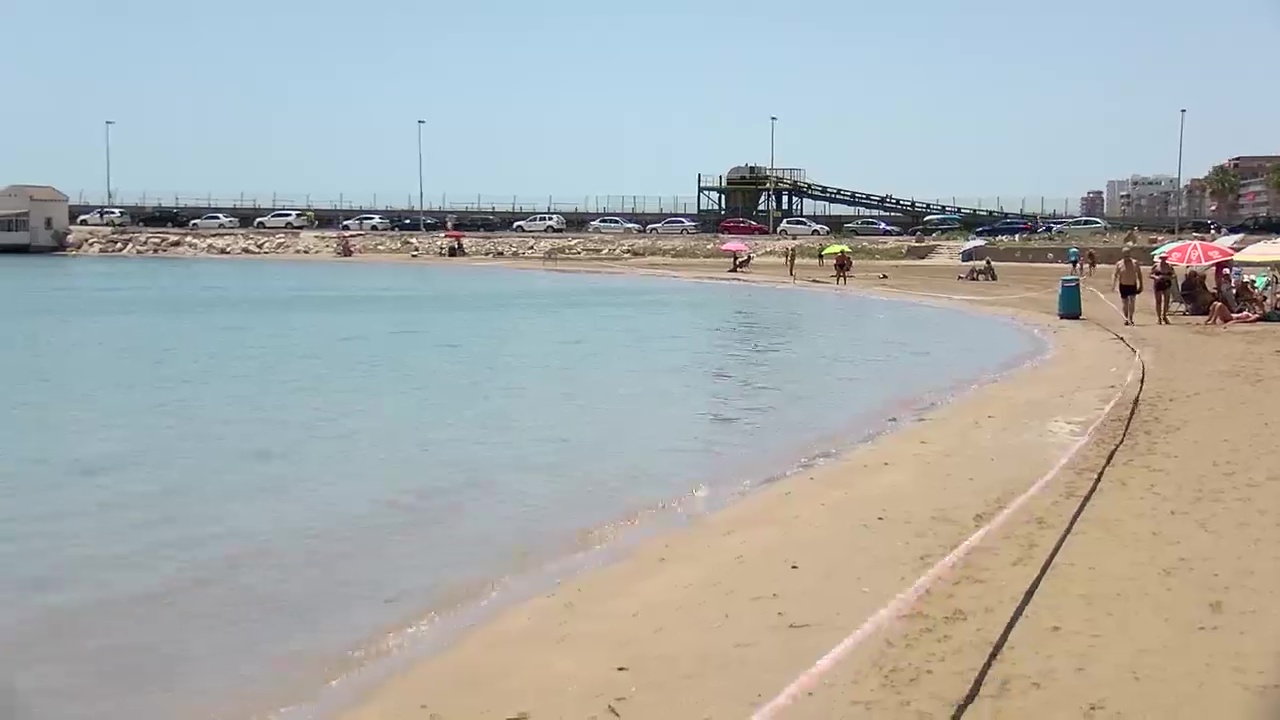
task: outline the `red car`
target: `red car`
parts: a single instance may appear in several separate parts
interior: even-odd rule
[[[728,235],[765,235],[769,234],[769,229],[765,226],[752,220],[745,218],[730,218],[722,221],[718,226],[718,233]]]

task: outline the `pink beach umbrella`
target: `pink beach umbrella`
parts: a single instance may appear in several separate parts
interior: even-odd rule
[[[746,253],[750,252],[750,248],[745,243],[738,241],[730,241],[723,244],[720,248],[722,251],[734,253]]]
[[[1167,249],[1164,253],[1168,262],[1174,265],[1197,267],[1211,265],[1231,259],[1235,254],[1232,249],[1209,242],[1193,240],[1179,243]]]

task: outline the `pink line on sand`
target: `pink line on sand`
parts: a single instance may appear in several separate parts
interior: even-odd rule
[[[1139,363],[1140,352],[1135,352],[1125,382],[1081,438],[1073,444],[1049,471],[985,525],[954,549],[908,588],[899,594],[794,680],[775,697],[751,716],[751,720],[769,720],[815,686],[821,677],[830,671],[846,656],[870,637],[887,627],[890,622],[907,610],[962,560],[988,535],[1002,526],[1016,512],[1031,499],[1042,491],[1061,470],[1092,437],[1122,396],[1134,377]]]

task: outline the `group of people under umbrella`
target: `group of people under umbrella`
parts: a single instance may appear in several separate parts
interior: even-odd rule
[[[1152,251],[1154,261],[1149,272],[1159,324],[1170,324],[1168,313],[1175,302],[1182,305],[1187,314],[1204,316],[1206,324],[1225,324],[1280,321],[1280,310],[1276,305],[1280,240],[1258,243],[1236,251],[1225,242],[1194,239],[1168,242]],[[1112,278],[1113,289],[1119,292],[1126,325],[1133,325],[1136,298],[1143,290],[1144,276],[1133,256],[1132,247],[1125,246]],[[1241,265],[1250,263],[1270,264],[1268,271],[1247,275]],[[1187,268],[1180,282],[1175,267]]]

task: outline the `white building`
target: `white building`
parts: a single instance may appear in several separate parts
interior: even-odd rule
[[[1108,216],[1126,216],[1135,214],[1133,210],[1139,208],[1154,208],[1158,203],[1152,202],[1157,198],[1171,198],[1177,193],[1177,178],[1169,175],[1134,175],[1129,178],[1108,181],[1106,187],[1105,209]]]
[[[50,252],[60,249],[69,229],[69,200],[67,196],[51,186],[37,185],[10,185],[0,190],[0,251]]]

